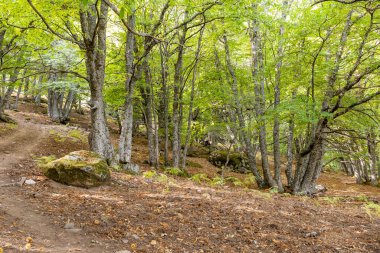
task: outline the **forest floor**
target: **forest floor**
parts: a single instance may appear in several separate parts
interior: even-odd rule
[[[320,181],[328,190],[325,195],[313,198],[274,193],[255,189],[232,186],[212,186],[206,183],[197,183],[185,178],[167,176],[153,177],[133,176],[113,171],[111,182],[105,186],[89,189],[61,185],[45,178],[39,169],[36,161],[38,157],[54,155],[60,157],[72,151],[87,148],[86,139],[88,124],[88,115],[82,116],[75,113],[70,124],[65,126],[52,123],[46,116],[46,108],[22,104],[19,112],[7,112],[17,121],[18,125],[0,124],[0,252],[50,252],[125,252],[190,252],[306,252],[380,252],[380,199],[380,188],[355,184],[354,179],[338,173],[328,172],[322,174]],[[148,157],[144,139],[140,136],[134,144],[133,158],[145,171],[151,169],[142,163]],[[190,172],[217,176],[218,170],[202,158],[191,158],[202,168],[190,168]],[[22,177],[35,180],[35,185],[17,185]],[[75,229],[66,229],[69,223],[74,225]],[[245,176],[232,174],[240,178]]]

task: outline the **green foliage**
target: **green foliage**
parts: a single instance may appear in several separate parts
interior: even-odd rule
[[[212,178],[210,182],[210,185],[213,186],[221,186],[225,185],[226,182],[224,178],[219,176],[215,176],[217,177]]]
[[[63,134],[54,130],[50,130],[49,133],[53,138],[55,142],[63,142],[68,138]]]
[[[195,174],[191,176],[191,180],[195,182],[200,184],[201,183],[206,182],[204,183],[209,183],[211,181],[206,174],[200,173],[196,174]]]
[[[252,190],[254,194],[261,197],[266,199],[270,199],[272,198],[272,194],[270,193],[257,190]]]
[[[345,199],[342,197],[322,197],[321,199],[326,202],[332,205],[335,205],[343,201]]]
[[[37,162],[38,166],[43,166],[43,165],[48,163],[57,159],[54,155],[50,155],[52,156],[44,156],[36,158],[35,161]]]
[[[0,133],[4,133],[10,130],[12,130],[16,128],[17,128],[17,124],[9,123],[0,123]]]
[[[369,202],[368,204],[367,202],[364,206],[365,209],[367,214],[372,217],[372,216],[376,216],[376,217],[380,218],[380,205],[373,202]]]
[[[87,142],[87,138],[85,134],[85,133],[80,130],[76,129],[72,130],[68,132],[68,136],[74,138],[76,140],[78,140],[84,143]]]
[[[231,177],[227,177],[225,178],[225,182],[227,182],[231,183],[235,186],[237,186],[241,187],[245,186],[244,182],[243,182],[239,179],[235,177],[229,176]]]
[[[251,173],[250,173],[246,176],[245,177],[243,182],[246,187],[251,187],[255,185],[256,184],[256,180],[254,175]]]
[[[356,197],[356,200],[362,202],[369,202],[369,201],[368,197],[364,195],[359,195],[361,196]]]
[[[167,174],[176,176],[181,177],[189,177],[189,175],[185,170],[178,168],[172,167],[168,167],[164,169],[165,173],[167,173]]]
[[[155,178],[158,174],[157,172],[153,170],[151,170],[143,172],[142,176],[145,178],[150,179]]]
[[[278,193],[278,188],[277,187],[274,187],[270,188],[269,192],[273,194],[276,193]]]

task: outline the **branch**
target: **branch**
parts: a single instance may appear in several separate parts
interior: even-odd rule
[[[143,37],[149,37],[155,40],[160,41],[164,41],[161,39],[153,36],[153,35],[145,33],[138,32],[133,29],[129,26],[127,21],[126,19],[121,17],[120,14],[120,10],[112,3],[108,0],[103,0],[112,10],[112,11],[120,17],[120,19],[125,27],[126,27],[128,31],[135,35]],[[167,5],[165,5],[164,10],[166,6]]]
[[[359,2],[366,2],[369,0],[318,0],[320,1],[316,1],[312,6],[325,2],[336,2],[344,4],[351,4]]]
[[[174,27],[165,33],[164,36],[165,37],[172,32],[177,29],[181,27],[186,25],[191,22],[199,16],[202,15],[204,15],[206,11],[210,9],[214,6],[216,5],[220,5],[223,3],[216,1],[208,4],[204,9],[199,12],[196,13],[192,16],[186,20],[182,23]]]
[[[357,102],[350,105],[343,110],[339,112],[335,113],[333,117],[334,119],[339,117],[345,114],[350,111],[356,107],[369,101],[379,95],[380,95],[380,91],[378,91],[368,96]]]
[[[34,5],[31,0],[27,0],[29,4],[33,10],[40,18],[45,25],[48,30],[55,35],[61,39],[64,40],[71,42],[80,46],[82,46],[82,45],[81,41],[75,40],[75,39],[71,37],[65,36],[54,30],[49,24],[45,18],[37,9]]]

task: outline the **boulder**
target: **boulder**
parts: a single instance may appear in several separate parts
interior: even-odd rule
[[[228,151],[224,150],[217,150],[213,152],[212,152],[209,157],[208,159],[210,163],[217,167],[221,168],[225,165],[227,160],[227,156],[229,156],[229,161],[225,169],[236,172],[241,173],[246,173],[248,170],[248,164],[247,157],[242,153],[234,152],[230,152],[228,155]]]
[[[198,143],[194,143],[188,148],[187,155],[190,157],[194,157],[207,158],[210,154],[210,147],[207,147],[202,145]]]
[[[65,156],[59,159],[51,161],[45,164],[40,165],[42,169],[44,174],[49,178],[57,182],[65,184],[70,185],[88,188],[98,186],[103,184],[110,179],[110,171],[106,161],[97,154],[89,151],[82,150],[78,151],[72,152]]]

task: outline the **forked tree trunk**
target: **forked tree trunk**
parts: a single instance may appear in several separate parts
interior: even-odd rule
[[[298,155],[297,162],[297,169],[296,169],[293,183],[292,188],[293,193],[298,193],[313,194],[315,190],[315,184],[320,174],[322,168],[322,164],[324,139],[324,132],[327,126],[327,119],[325,118],[320,120],[316,126],[315,133],[309,137],[309,145]]]

